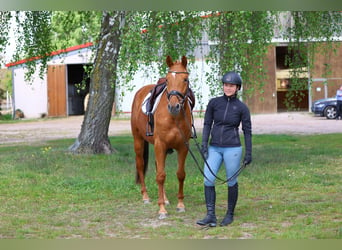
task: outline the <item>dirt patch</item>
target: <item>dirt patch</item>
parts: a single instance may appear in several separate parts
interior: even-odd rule
[[[0,124],[0,144],[30,143],[35,142],[44,142],[50,140],[66,138],[77,138],[80,132],[83,120],[83,116],[71,116],[66,118],[46,119],[42,120],[22,122],[11,124]],[[307,112],[284,112],[286,113],[268,114],[262,114],[252,115],[252,128],[253,134],[317,134],[342,133],[342,120],[328,120],[324,117],[316,117]],[[130,119],[112,119],[108,132],[109,136],[113,136],[121,134],[131,134]],[[197,133],[202,132],[204,118],[195,118],[195,125]]]
[[[283,112],[285,113],[272,114],[252,115],[252,120],[253,134],[319,134],[342,133],[342,120],[329,120],[324,117],[319,117],[315,116],[311,113],[305,112]]]

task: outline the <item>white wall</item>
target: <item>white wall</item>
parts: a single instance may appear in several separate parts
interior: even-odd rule
[[[24,75],[27,70],[22,67],[16,67],[13,71],[13,92],[14,110],[19,109],[23,111],[26,118],[36,118],[41,117],[42,114],[47,114],[47,91],[46,76],[42,79],[39,78],[38,73],[35,73],[32,77],[32,83],[25,82]]]
[[[62,54],[52,57],[51,60],[50,59],[48,63],[49,65],[60,64],[86,64],[94,62],[92,57],[93,55],[91,48],[84,48],[82,49],[81,49]]]

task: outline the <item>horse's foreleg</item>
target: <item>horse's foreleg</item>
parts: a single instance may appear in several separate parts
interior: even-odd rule
[[[179,183],[179,188],[177,197],[178,197],[177,211],[180,212],[185,212],[184,198],[184,194],[183,190],[184,186],[184,181],[186,176],[185,169],[185,161],[188,151],[187,149],[183,149],[178,151],[178,165],[177,176]]]
[[[155,144],[156,174],[156,180],[158,187],[158,195],[159,215],[159,219],[165,219],[167,215],[167,211],[165,207],[166,203],[165,201],[166,199],[165,190],[164,185],[166,177],[165,168],[166,151],[164,150],[162,146],[158,145],[158,143]]]

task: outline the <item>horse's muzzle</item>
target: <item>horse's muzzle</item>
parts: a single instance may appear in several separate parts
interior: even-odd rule
[[[168,110],[171,115],[175,115],[179,114],[179,113],[182,108],[184,103],[185,97],[183,94],[176,90],[173,90],[168,93],[167,92],[168,106]],[[171,101],[172,96],[174,99]]]
[[[174,105],[168,104],[168,110],[171,115],[178,115],[182,107],[183,106],[179,103],[178,103]]]

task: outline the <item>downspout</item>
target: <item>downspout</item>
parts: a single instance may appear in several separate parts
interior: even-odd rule
[[[312,102],[312,94],[311,81],[310,64],[308,61],[308,101],[309,103],[308,108],[308,112],[311,112]]]
[[[14,79],[14,70],[15,69],[11,68],[11,74],[12,90],[12,104],[11,102],[12,108],[12,118],[14,121],[15,117],[15,96],[14,92],[15,94]]]

